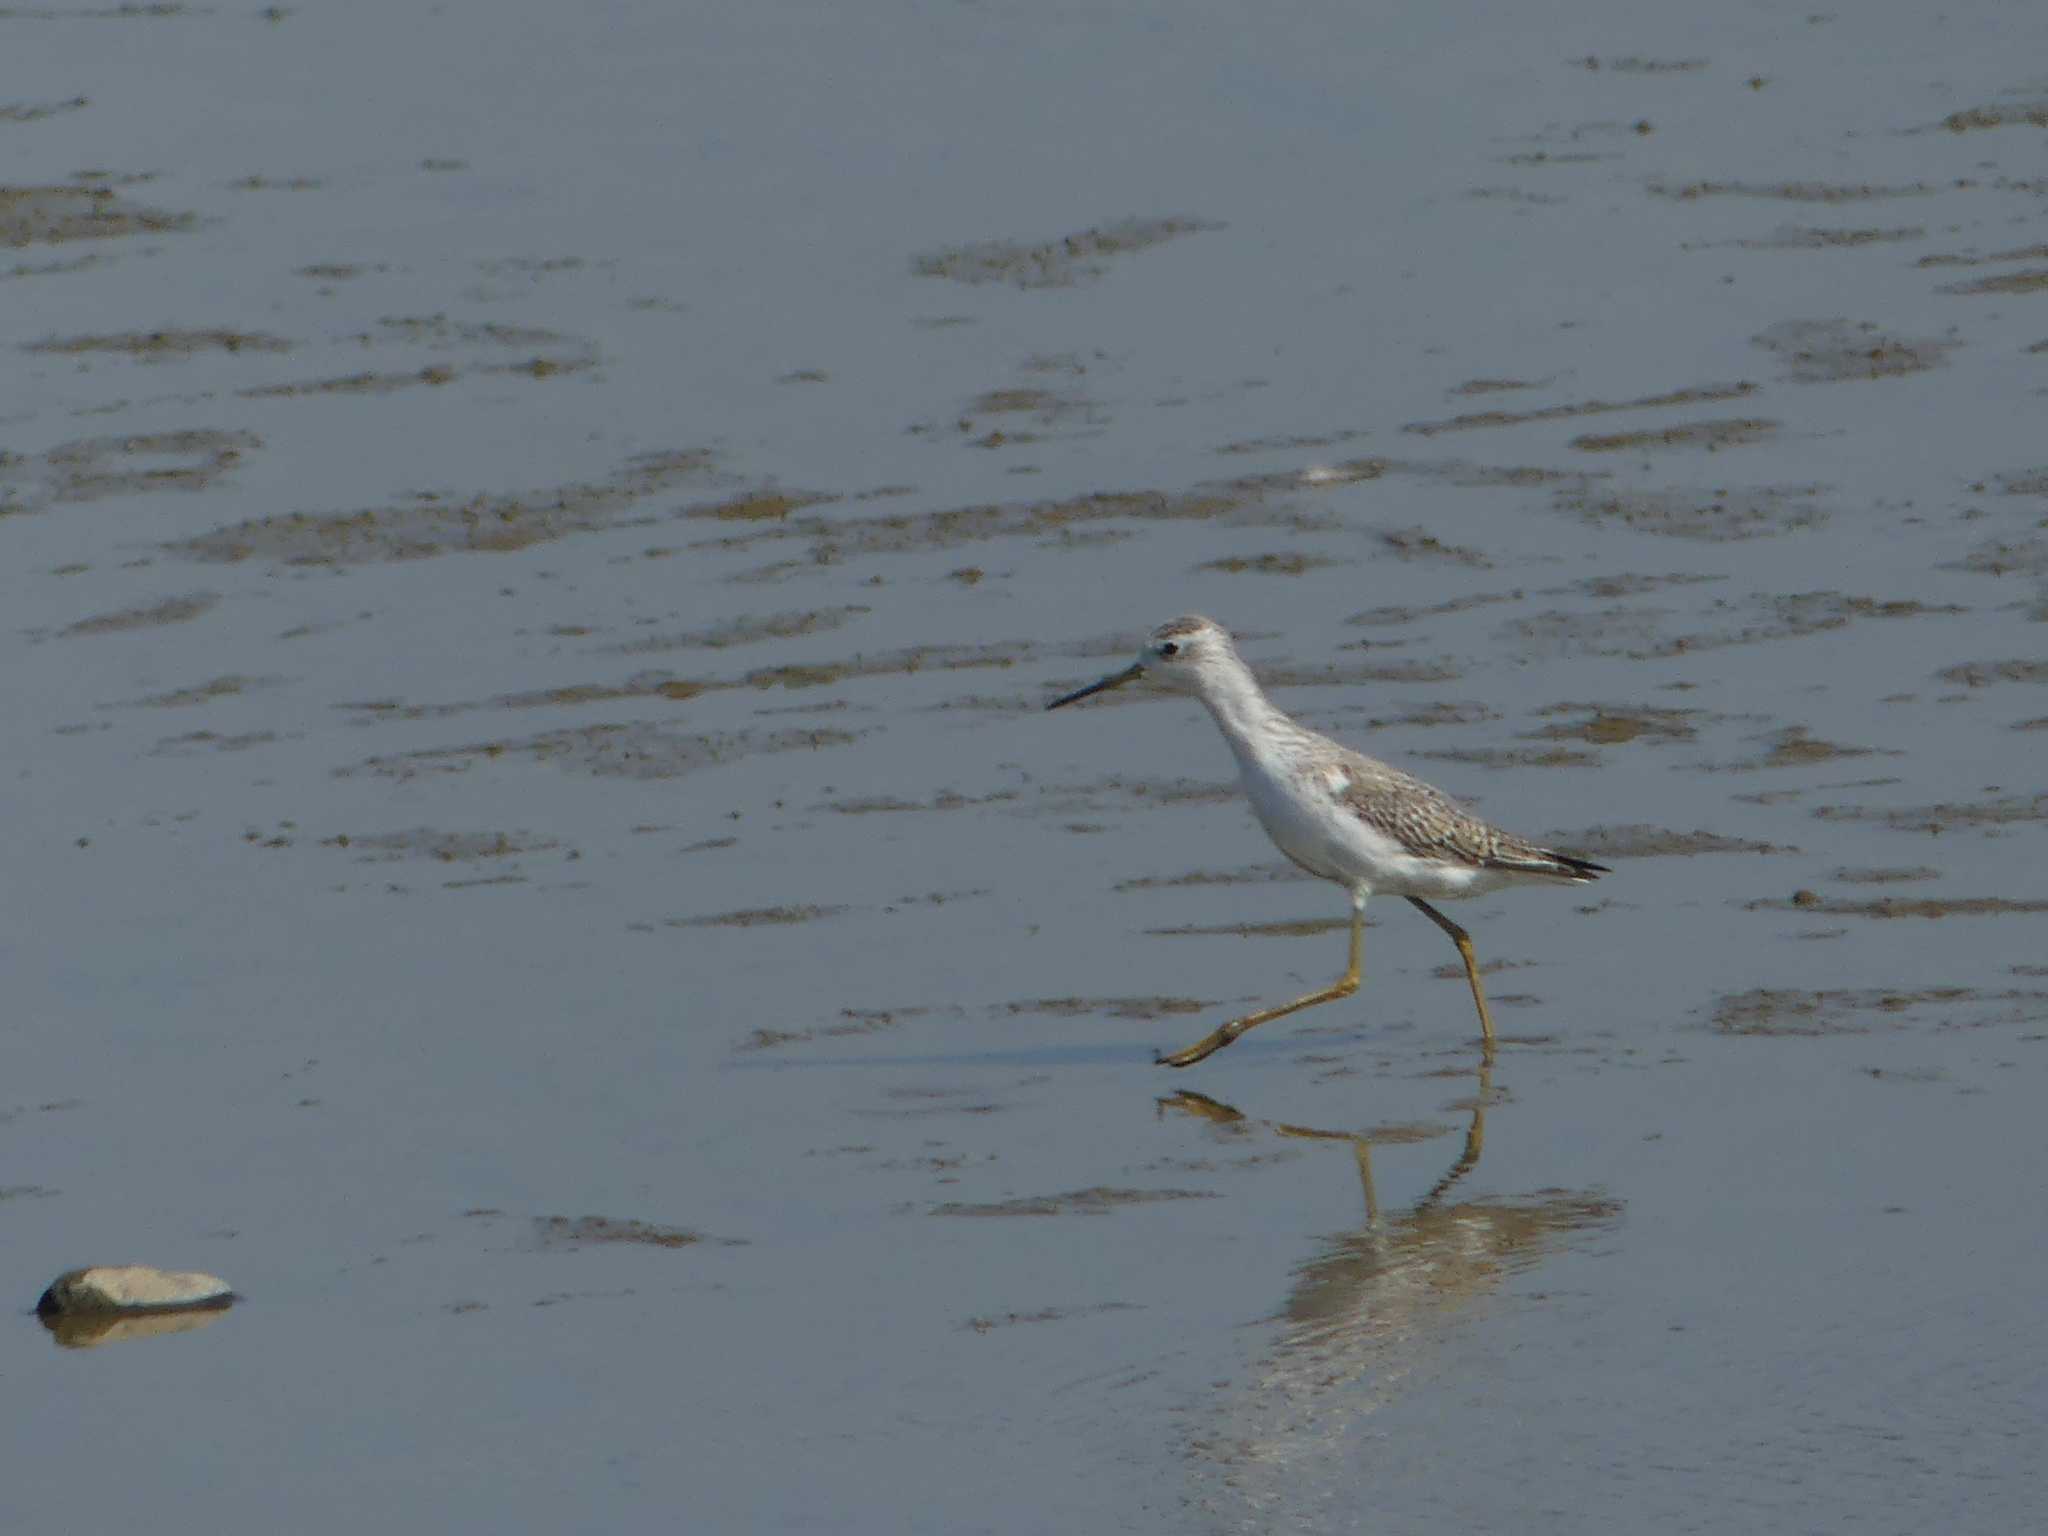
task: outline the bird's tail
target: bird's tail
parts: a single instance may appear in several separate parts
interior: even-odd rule
[[[1498,856],[1487,861],[1493,867],[1527,875],[1553,878],[1574,883],[1586,883],[1612,871],[1609,867],[1552,850],[1531,845],[1511,852],[1505,850]]]

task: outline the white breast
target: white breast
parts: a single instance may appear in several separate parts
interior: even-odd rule
[[[1475,895],[1499,883],[1486,872],[1459,862],[1417,856],[1397,839],[1362,818],[1343,800],[1354,784],[1343,766],[1274,753],[1240,763],[1242,780],[1256,817],[1271,839],[1292,861],[1314,874],[1349,887],[1363,886],[1371,892],[1437,898]]]
[[[1243,783],[1255,814],[1270,838],[1291,860],[1321,877],[1349,885],[1359,878],[1357,854],[1352,850],[1343,822],[1342,793],[1349,788],[1349,778],[1339,769],[1319,769],[1283,759],[1268,759],[1241,764]]]

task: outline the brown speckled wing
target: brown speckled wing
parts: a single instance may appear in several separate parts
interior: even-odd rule
[[[1479,868],[1517,870],[1572,879],[1590,878],[1602,868],[1565,857],[1490,825],[1426,782],[1371,760],[1353,757],[1343,765],[1352,782],[1342,797],[1348,808],[1364,822],[1397,841],[1417,857]]]
[[[1344,804],[1363,822],[1395,840],[1417,857],[1480,866],[1491,861],[1502,835],[1425,782],[1377,764],[1346,763],[1352,782],[1343,795]]]

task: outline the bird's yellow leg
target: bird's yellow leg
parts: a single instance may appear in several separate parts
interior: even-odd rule
[[[1336,983],[1280,1006],[1260,1011],[1228,1022],[1187,1048],[1157,1057],[1157,1064],[1179,1068],[1193,1065],[1233,1042],[1253,1027],[1313,1006],[1350,996],[1358,990],[1361,973],[1363,919],[1365,904],[1364,895],[1354,895],[1348,969]]]
[[[1407,899],[1451,938],[1461,955],[1482,1026],[1484,1052],[1490,1059],[1496,1048],[1496,1035],[1482,984],[1474,950],[1468,932],[1423,900],[1412,896]]]

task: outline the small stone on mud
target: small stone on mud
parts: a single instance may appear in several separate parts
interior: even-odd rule
[[[38,1315],[49,1317],[91,1312],[153,1311],[227,1307],[235,1298],[227,1282],[205,1273],[168,1271],[150,1266],[90,1266],[63,1273],[48,1286],[36,1304]]]

